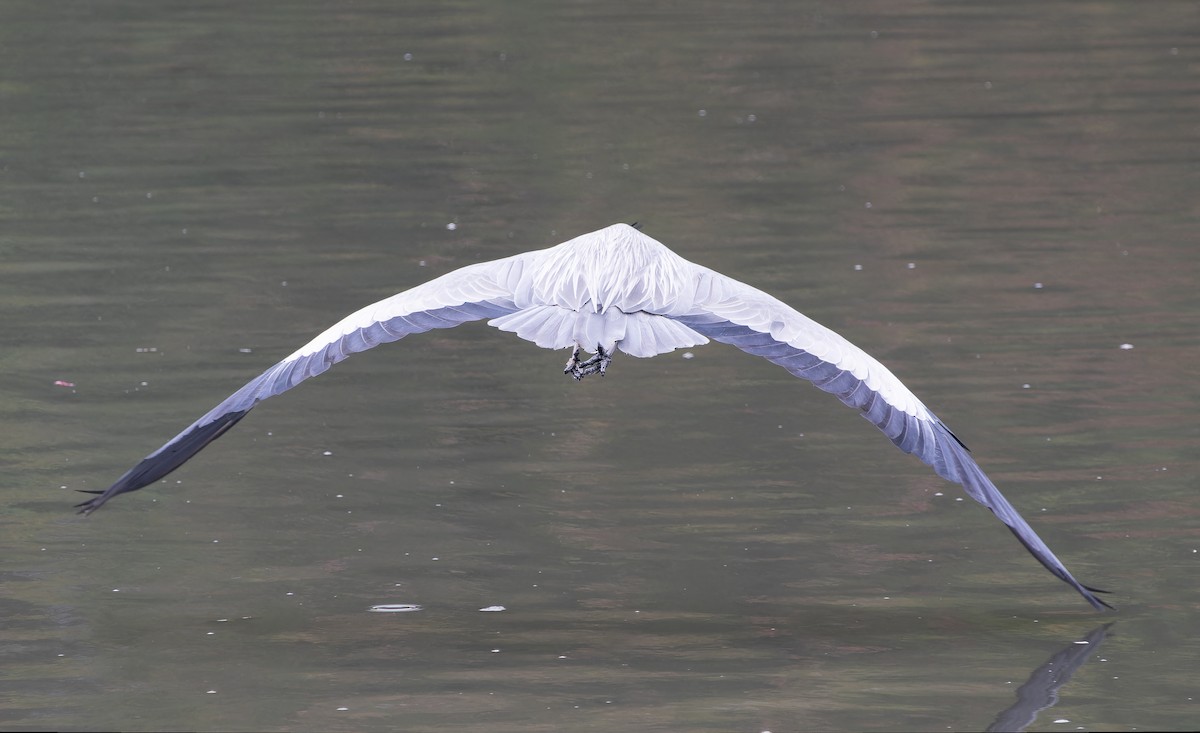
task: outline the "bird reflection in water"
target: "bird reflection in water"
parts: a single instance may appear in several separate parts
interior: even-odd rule
[[[1057,704],[1059,691],[1099,648],[1109,635],[1110,623],[1094,629],[1082,639],[1072,642],[1032,672],[1027,681],[1017,689],[1017,702],[997,715],[995,719],[986,729],[989,733],[1017,733],[1025,730],[1034,723],[1039,713]]]

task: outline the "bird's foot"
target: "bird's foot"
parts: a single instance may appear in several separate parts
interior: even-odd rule
[[[585,361],[580,361],[580,347],[576,345],[564,369],[564,374],[570,374],[577,382],[591,374],[605,375],[608,365],[611,361],[613,355],[597,344],[597,353]]]

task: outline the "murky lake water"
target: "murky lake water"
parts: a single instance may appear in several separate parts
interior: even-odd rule
[[[1052,730],[1193,729],[1200,697],[1197,364],[1200,89],[1193,3],[907,4],[388,3],[7,2],[0,12],[0,452],[6,478],[2,542],[0,727],[240,730],[672,731],[943,730],[1028,726]],[[618,356],[606,379],[572,383],[555,354],[478,324],[415,337],[356,357],[256,412],[168,480],[79,519],[72,490],[101,488],[219,400],[350,310],[459,266],[553,244],[616,221],[635,221],[683,256],[763,288],[845,335],[892,367],[975,451],[979,462],[1082,581],[1111,589],[1118,614],[1100,615],[1042,570],[990,515],[831,398],[769,364],[718,344],[642,361]],[[419,612],[368,613],[379,604],[419,604]]]

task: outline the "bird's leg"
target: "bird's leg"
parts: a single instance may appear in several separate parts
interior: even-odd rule
[[[597,353],[584,362],[579,363],[576,369],[577,379],[581,379],[587,375],[599,373],[603,377],[612,357],[602,346],[597,345]]]
[[[564,370],[564,374],[569,374],[578,382],[586,376],[598,373],[603,377],[613,356],[601,346],[597,344],[597,353],[585,361],[579,361],[580,347],[576,346]]]
[[[566,363],[563,373],[572,375],[577,381],[582,379],[579,366],[580,360],[579,361],[580,347],[576,344],[570,357]]]

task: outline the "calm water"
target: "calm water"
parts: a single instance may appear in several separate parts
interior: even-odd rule
[[[0,728],[547,731],[941,730],[1028,726],[1056,730],[1194,729],[1200,703],[1197,365],[1200,298],[1197,15],[1193,3],[753,3],[453,3],[11,2],[0,8],[0,451],[6,487],[0,544]],[[352,309],[459,266],[544,246],[616,221],[635,221],[684,256],[771,291],[886,361],[975,450],[978,460],[1081,580],[1113,590],[1119,613],[1100,616],[1033,562],[998,522],[835,401],[774,367],[719,344],[645,361],[619,357],[605,379],[576,384],[559,373],[564,357],[477,324],[381,347],[266,405],[163,484],[120,499],[87,520],[71,513],[76,488],[100,488],[234,389]],[[367,613],[373,604],[420,604],[412,613]]]

